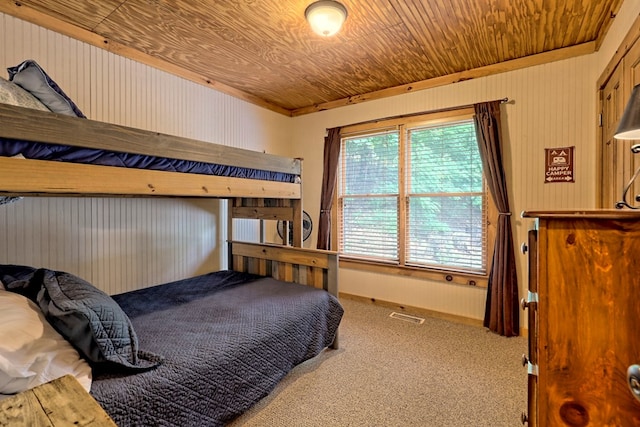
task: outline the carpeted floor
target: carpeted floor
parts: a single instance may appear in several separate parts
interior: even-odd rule
[[[421,325],[388,317],[392,310],[365,302],[342,299],[345,313],[340,329],[340,349],[326,350],[319,356],[300,365],[284,379],[272,393],[230,425],[234,427],[243,426],[407,426],[434,427],[457,426],[520,426],[520,413],[526,410],[526,371],[521,364],[521,355],[527,352],[527,341],[524,337],[506,338],[494,334],[481,327],[461,324],[430,317]]]

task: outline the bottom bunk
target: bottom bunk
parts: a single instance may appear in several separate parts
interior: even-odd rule
[[[319,354],[325,347],[334,346],[343,310],[336,297],[335,270],[337,259],[334,253],[295,248],[234,242],[230,244],[233,265],[238,271],[227,270],[111,296],[102,295],[80,279],[65,273],[30,268],[17,272],[12,265],[0,270],[0,277],[8,291],[22,294],[36,303],[48,321],[82,353],[92,367],[91,394],[119,426],[144,425],[217,426],[229,422],[268,394],[294,366]],[[92,317],[102,316],[101,325],[78,325],[77,312],[87,300],[94,305],[85,316],[91,324]],[[116,322],[118,309],[126,314],[129,323]],[[87,334],[102,342],[98,344],[103,354],[95,349],[96,342],[87,343]],[[113,337],[113,330],[125,336],[128,346]],[[117,307],[98,308],[106,302]],[[103,333],[111,334],[105,342]]]

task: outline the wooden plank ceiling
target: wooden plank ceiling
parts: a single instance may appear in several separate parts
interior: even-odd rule
[[[341,32],[333,38],[323,38],[313,33],[304,19],[304,10],[313,0],[19,0],[0,0],[0,12],[4,12],[174,73],[284,114],[297,115],[535,64],[592,52],[597,49],[622,2],[618,0],[342,0],[350,15]]]

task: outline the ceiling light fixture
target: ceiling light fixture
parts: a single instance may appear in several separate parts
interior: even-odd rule
[[[347,10],[343,4],[333,0],[319,0],[309,5],[305,11],[305,16],[313,31],[322,36],[327,37],[334,35],[339,31],[347,17]]]

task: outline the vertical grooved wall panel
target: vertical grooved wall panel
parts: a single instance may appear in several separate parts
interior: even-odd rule
[[[597,56],[593,54],[461,82],[446,86],[295,118],[293,142],[298,152],[293,155],[308,158],[322,158],[323,146],[322,139],[325,129],[381,118],[471,104],[507,97],[512,101],[501,108],[505,136],[502,148],[508,186],[516,247],[526,240],[526,233],[532,222],[520,218],[520,211],[537,209],[586,209],[595,207],[596,152],[595,145],[595,82],[598,76]],[[486,293],[484,289],[413,278],[400,275],[385,275],[354,270],[340,269],[340,280],[342,292],[478,319],[484,316]],[[575,183],[545,184],[544,148],[575,146]],[[321,166],[305,164],[305,174],[313,167],[318,170],[311,175],[317,182],[304,181],[306,208],[313,216],[318,213],[322,175]],[[526,287],[526,260],[519,252],[516,256],[518,264],[520,295],[524,294]],[[308,135],[314,135],[314,144],[304,143]]]
[[[224,264],[223,243],[227,237],[225,202],[216,200],[108,198],[30,198],[0,208],[0,263],[15,263],[62,270],[77,274],[111,294],[170,281],[221,268]],[[4,69],[27,59],[35,59],[91,119],[282,155],[288,155],[290,118],[263,109],[147,66],[0,13],[0,68]],[[255,221],[236,221],[235,238],[257,241],[259,228]]]

